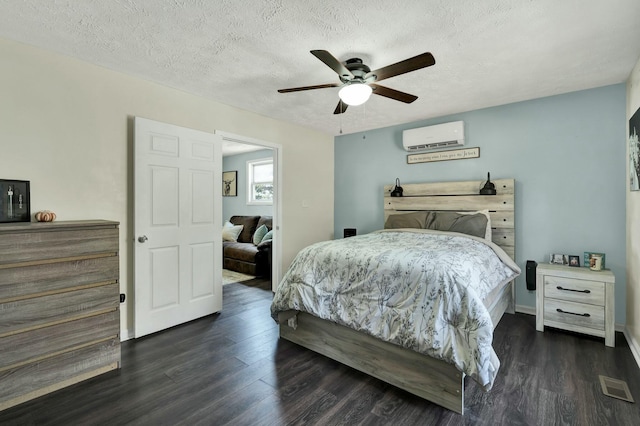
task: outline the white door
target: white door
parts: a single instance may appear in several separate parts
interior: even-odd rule
[[[134,141],[134,217],[135,338],[139,337],[222,310],[222,244],[221,240],[222,218],[221,198],[222,174],[221,138],[217,135],[136,117]]]

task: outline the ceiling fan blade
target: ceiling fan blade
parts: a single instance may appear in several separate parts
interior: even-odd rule
[[[365,79],[373,75],[377,77],[374,81],[379,81],[399,75],[420,69],[431,66],[435,64],[435,59],[431,53],[426,52],[422,54],[396,63],[370,72],[366,74]]]
[[[285,93],[301,91],[317,89],[336,87],[340,86],[342,84],[336,83],[330,83],[328,84],[324,84],[311,86],[295,87],[297,88],[279,89],[278,92],[280,93]]]
[[[411,103],[419,97],[410,94],[393,89],[375,84],[370,84],[373,90],[372,93],[378,95],[406,103]]]
[[[340,114],[345,112],[348,106],[349,105],[345,103],[341,100],[340,100],[334,111],[334,114]]]
[[[326,50],[311,50],[310,52],[320,60],[332,69],[339,75],[343,78],[349,80],[354,78],[354,75],[337,59]]]

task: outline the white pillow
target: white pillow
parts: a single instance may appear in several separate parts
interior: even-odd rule
[[[222,237],[223,241],[237,241],[238,238],[243,229],[243,225],[234,225],[227,221],[224,225],[222,231]]]
[[[487,225],[486,227],[484,239],[490,241],[492,241],[492,231],[490,214],[488,209],[483,210],[468,212],[456,212],[460,214],[471,215],[479,213],[485,215],[487,219]]]

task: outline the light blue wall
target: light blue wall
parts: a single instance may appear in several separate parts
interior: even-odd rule
[[[227,156],[223,158],[223,171],[238,171],[238,176],[237,197],[223,197],[223,216],[224,220],[228,220],[232,215],[257,215],[272,216],[273,207],[271,205],[267,206],[259,205],[247,205],[247,187],[246,164],[247,160],[253,160],[273,157],[273,151],[270,149],[263,150],[250,152],[250,153]]]
[[[335,137],[335,236],[342,236],[345,227],[356,227],[359,234],[383,228],[383,185],[394,183],[396,176],[404,183],[485,179],[489,170],[493,178],[514,178],[516,182],[516,261],[523,270],[528,259],[546,263],[550,252],[581,255],[586,251],[606,253],[606,267],[616,274],[616,323],[625,323],[625,244],[626,89],[624,84],[605,87],[468,112],[366,132]],[[402,147],[402,130],[458,120],[465,121],[465,147],[480,147],[480,158],[407,165],[407,153]],[[524,274],[517,279],[517,304],[535,307],[535,292],[526,291]]]

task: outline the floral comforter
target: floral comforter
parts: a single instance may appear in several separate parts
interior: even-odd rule
[[[483,239],[456,233],[413,229],[393,229],[338,240],[316,243],[300,251],[276,291],[271,308],[272,317],[277,320],[278,313],[289,310],[303,311],[455,365],[459,370],[472,377],[487,390],[491,388],[500,364],[492,347],[493,325],[488,311],[482,301],[488,293],[519,275],[521,270],[500,247]]]

